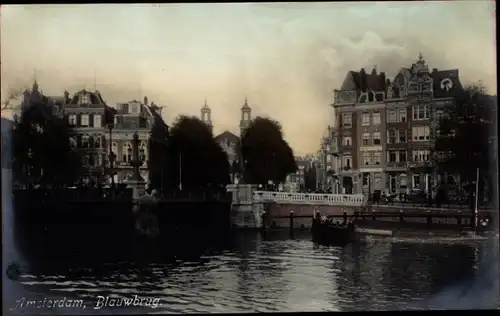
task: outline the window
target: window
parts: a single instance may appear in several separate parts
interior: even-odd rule
[[[343,167],[347,169],[350,169],[351,167],[351,160],[352,162],[351,156],[344,156],[343,163]]]
[[[117,126],[118,124],[118,119],[119,121],[118,116],[114,116],[114,125]]]
[[[430,150],[414,150],[413,153],[413,161],[416,162],[422,162],[429,161],[430,159]]]
[[[380,125],[381,123],[381,117],[380,112],[374,112],[373,115],[373,125]]]
[[[397,162],[397,158],[396,151],[389,151],[388,154],[388,160],[390,163],[394,163]]]
[[[90,96],[87,94],[82,94],[81,96],[80,94],[79,100],[79,104],[82,105],[86,105],[91,104],[90,100]]]
[[[89,116],[88,114],[85,114],[81,115],[81,126],[89,126]]]
[[[407,130],[399,130],[399,143],[405,143],[407,142],[406,131]]]
[[[390,123],[396,123],[397,121],[397,114],[396,110],[388,110],[387,113],[387,122]]]
[[[102,140],[101,142],[102,136],[98,135],[100,136],[96,136],[94,140],[94,147],[97,148],[101,148]]]
[[[103,165],[102,155],[98,154],[96,157],[96,165],[99,166]]]
[[[413,140],[414,141],[425,141],[430,139],[430,131],[429,126],[418,126],[412,128]]]
[[[128,143],[124,144],[123,143],[122,150],[122,155],[123,159],[122,160],[123,162],[127,162],[132,160],[132,149],[130,144]]]
[[[87,135],[82,135],[81,142],[82,140],[81,146],[82,144],[82,148],[89,148],[90,146],[90,137]]]
[[[381,189],[382,175],[381,173],[375,173],[374,176],[374,184],[375,190],[379,190]]]
[[[345,127],[352,127],[352,114],[350,113],[344,113],[342,117],[342,126]]]
[[[370,125],[370,113],[366,112],[363,112],[362,115],[362,124],[363,126]]]
[[[407,158],[406,151],[399,151],[399,162],[406,162],[407,160]]]
[[[373,154],[373,163],[376,165],[380,165],[381,155],[381,153],[377,152]]]
[[[412,187],[415,188],[421,187],[420,186],[420,175],[418,174],[414,174],[412,178]]]
[[[373,102],[375,98],[374,99],[375,93],[371,91],[369,91],[368,94],[368,102]]]
[[[144,162],[146,159],[146,146],[144,142],[141,142],[139,153],[139,157],[140,161]]]
[[[130,105],[130,112],[131,114],[135,114],[139,113],[139,108],[138,104],[133,103],[131,104]]]
[[[76,141],[75,137],[71,137],[70,136],[69,141],[71,148],[76,148],[77,146],[77,139]]]
[[[101,115],[100,114],[96,114],[95,116],[94,114],[94,127],[102,127]]]
[[[400,187],[405,187],[406,189],[407,183],[407,175],[403,173],[401,174],[400,175]]]
[[[388,132],[388,138],[389,144],[395,144],[396,142],[396,131],[391,129]]]
[[[405,123],[403,122],[407,122],[406,121],[407,114],[406,109],[400,109],[398,110],[399,122]]]
[[[362,176],[362,185],[364,186],[368,186],[369,182],[370,174],[368,173],[363,173]]]
[[[374,132],[373,135],[373,144],[376,145],[380,145],[381,143],[381,137],[380,132]]]
[[[368,133],[363,133],[362,138],[362,142],[363,146],[369,146],[370,144],[370,134]]]
[[[423,120],[428,119],[430,118],[429,107],[430,106],[424,105],[413,106],[413,120]]]
[[[68,117],[68,123],[71,125],[77,125],[77,116],[74,114],[70,114]]]
[[[343,137],[343,145],[346,146],[351,146],[352,142],[352,138],[350,137]]]
[[[370,153],[363,153],[363,158],[362,156],[363,161],[363,165],[370,165],[371,161],[370,157]]]
[[[447,119],[449,117],[447,113],[442,109],[437,109],[435,113],[436,120],[439,122],[444,119]]]

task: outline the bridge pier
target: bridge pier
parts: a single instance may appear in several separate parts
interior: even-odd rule
[[[253,193],[256,186],[249,184],[231,184],[227,186],[227,191],[232,193],[231,213],[231,217],[230,221],[233,228],[262,229],[262,219],[264,211],[264,202],[254,202],[253,197]]]

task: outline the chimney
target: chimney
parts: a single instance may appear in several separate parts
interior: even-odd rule
[[[360,71],[360,87],[362,92],[365,92],[366,90],[366,73],[364,68],[361,68]]]
[[[69,99],[69,93],[66,89],[66,91],[64,91],[64,98],[65,104],[68,104],[70,100]]]
[[[144,104],[147,105],[148,105],[148,99],[146,95],[144,98]]]
[[[377,71],[375,67],[372,69],[372,70],[371,74],[374,75],[378,74],[377,73]]]
[[[435,73],[439,70],[437,68],[433,68],[432,73]]]

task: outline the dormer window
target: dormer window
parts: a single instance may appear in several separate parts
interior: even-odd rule
[[[375,98],[374,97],[374,92],[370,91],[368,93],[368,102],[374,102]]]
[[[79,102],[80,105],[86,105],[91,104],[90,100],[90,96],[89,95],[85,93],[85,94],[80,95]]]
[[[139,105],[136,103],[132,103],[131,105],[130,103],[129,111],[130,109],[130,114],[138,114],[139,112]]]

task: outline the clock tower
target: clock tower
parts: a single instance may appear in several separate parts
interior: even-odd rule
[[[240,131],[240,139],[243,135],[243,133],[246,128],[250,125],[252,119],[251,116],[251,109],[248,104],[247,100],[245,97],[245,102],[242,108],[241,107],[241,112]]]
[[[201,118],[202,122],[206,124],[209,128],[212,133],[213,131],[213,126],[211,118],[211,109],[208,107],[206,98],[205,97],[205,102],[203,107],[201,109]]]

